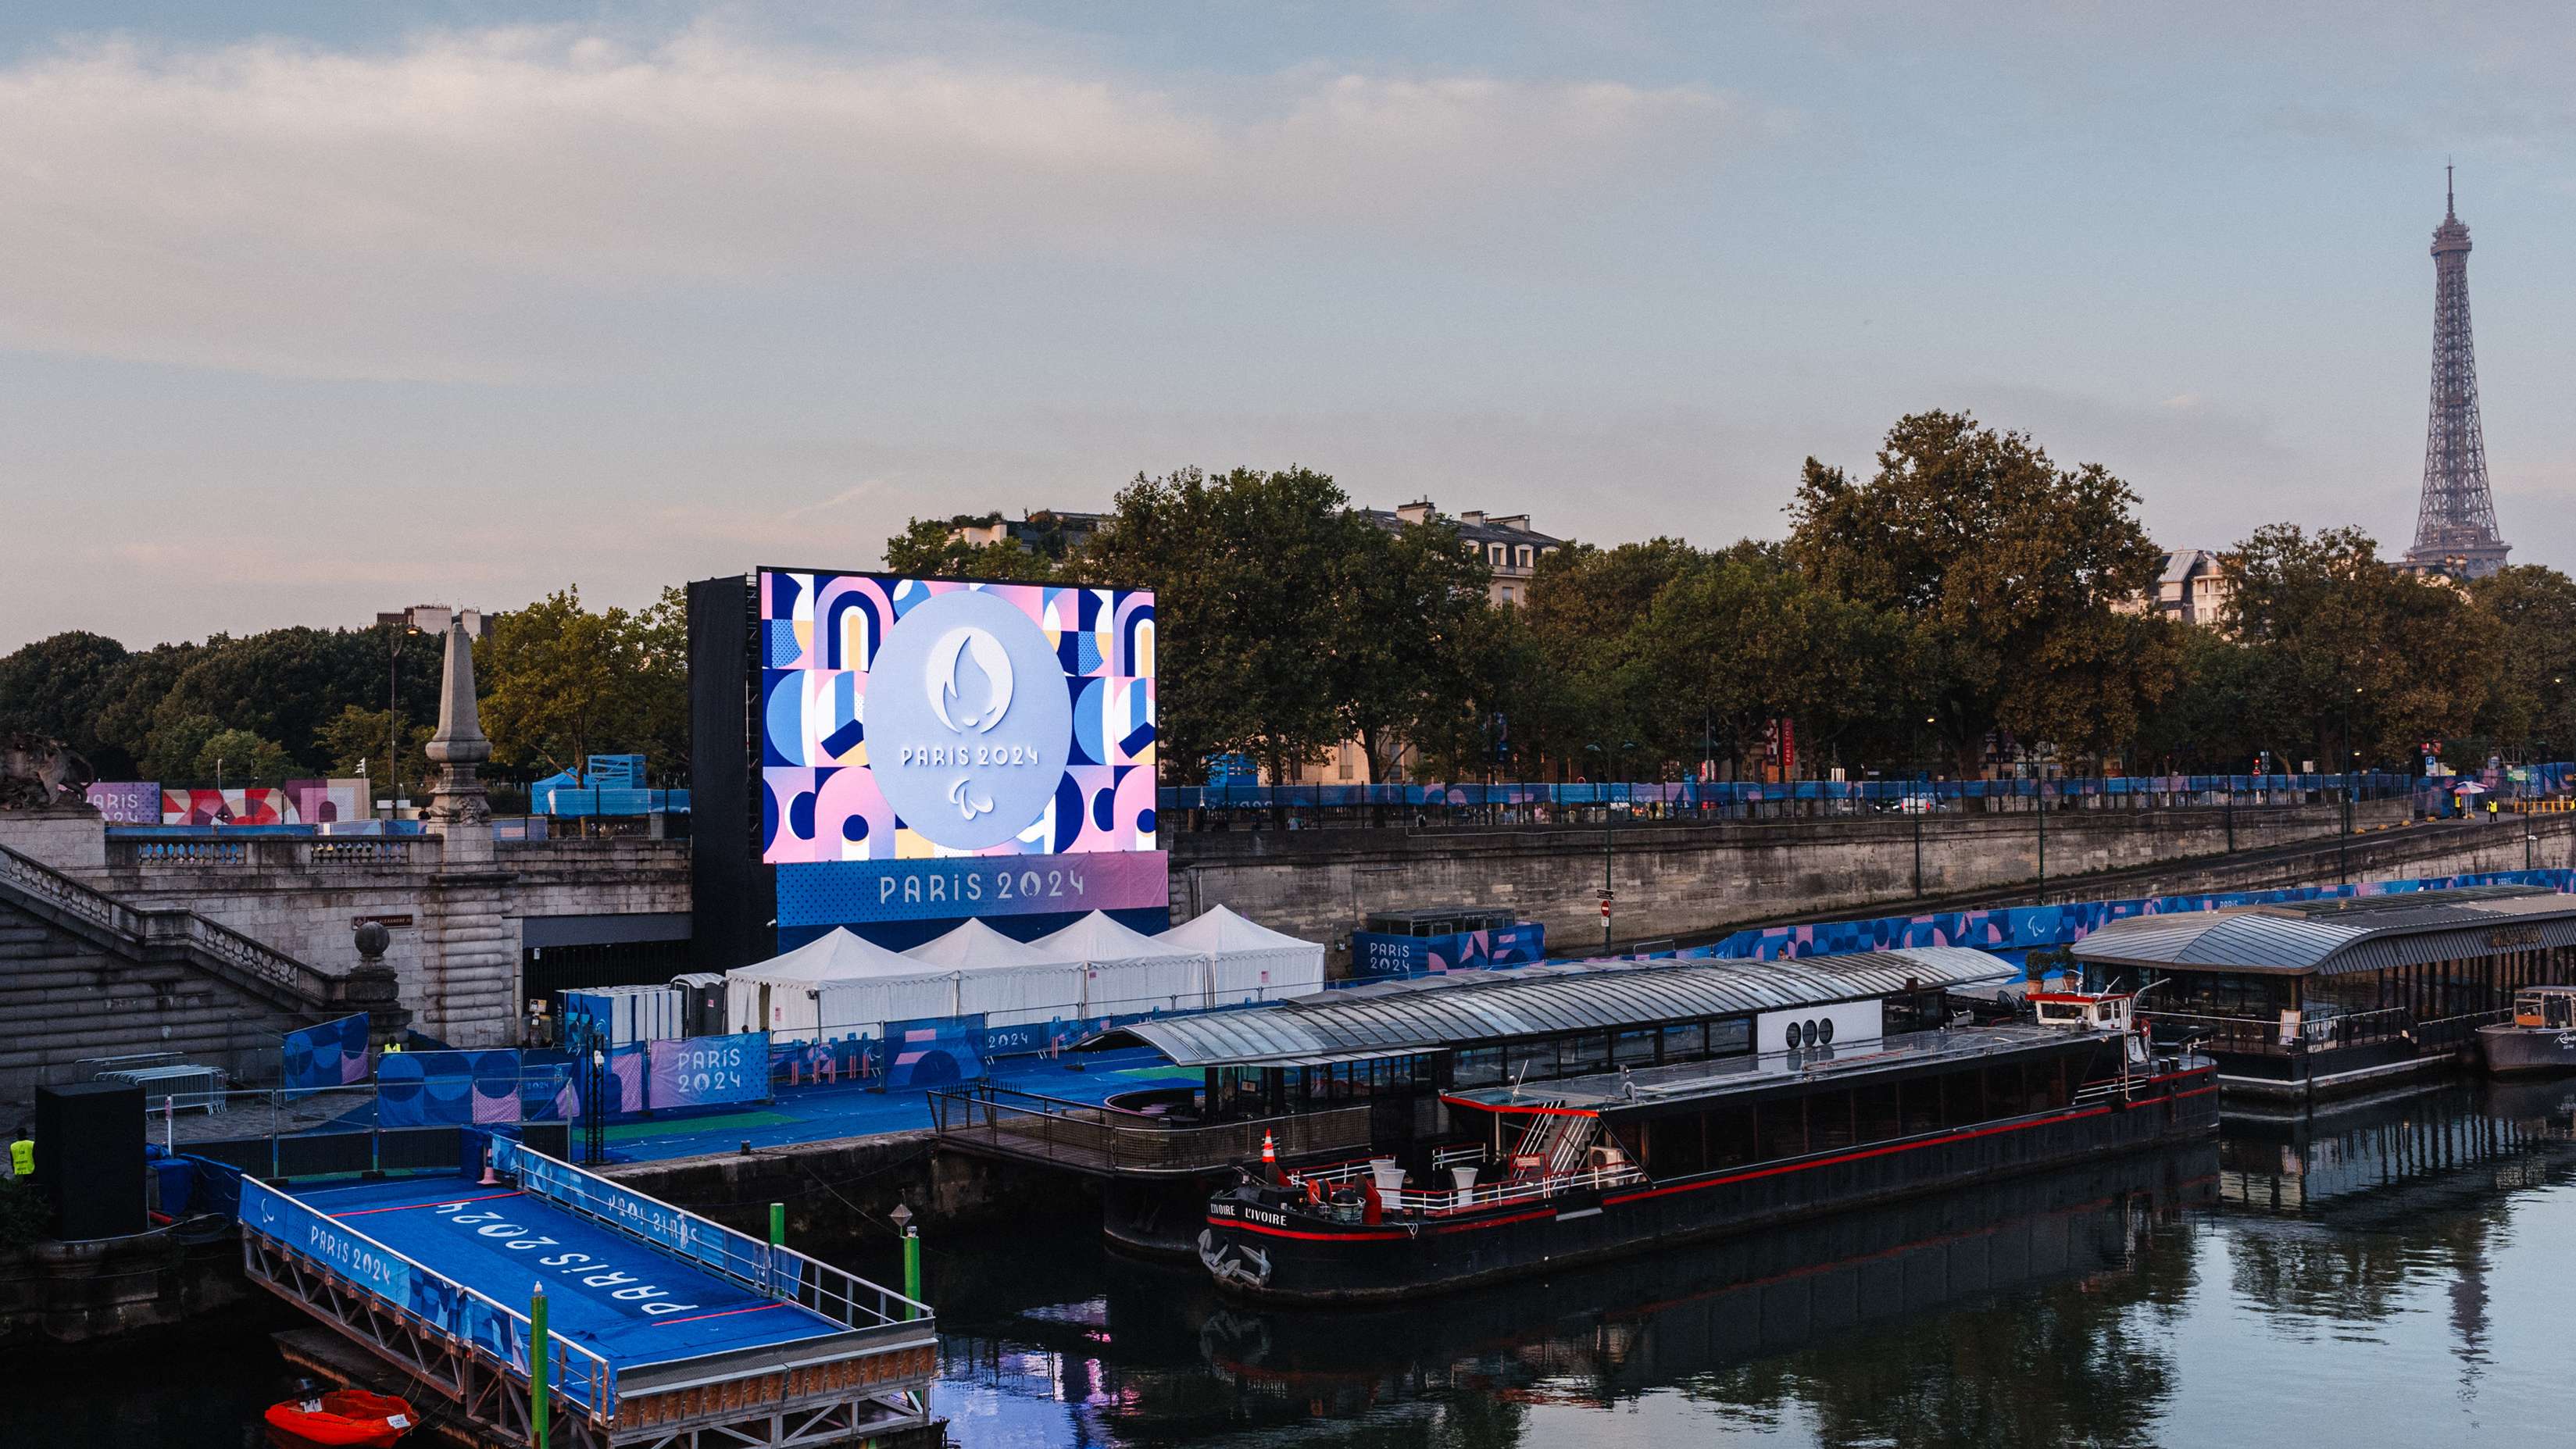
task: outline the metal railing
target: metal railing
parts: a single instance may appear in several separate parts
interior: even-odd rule
[[[2511,1018],[2510,1006],[2424,1019],[2403,1007],[2337,1015],[2304,1017],[2287,1041],[2279,1016],[2244,1017],[2141,1010],[2160,1039],[2197,1041],[2204,1049],[2243,1055],[2287,1057],[2404,1039],[2427,1051],[2465,1044],[2479,1027]]]
[[[523,1190],[578,1217],[655,1244],[756,1293],[800,1305],[853,1329],[931,1317],[930,1306],[786,1247],[763,1242],[688,1211],[651,1198],[508,1139],[494,1139],[495,1170],[514,1176]]]
[[[1542,1200],[1584,1189],[1605,1189],[1647,1182],[1647,1174],[1630,1162],[1612,1166],[1594,1167],[1532,1177],[1503,1179],[1462,1189],[1401,1189],[1379,1192],[1382,1210],[1406,1215],[1443,1216],[1517,1203]],[[1371,1176],[1371,1166],[1366,1160],[1287,1174],[1289,1186],[1301,1188],[1312,1182],[1319,1191],[1353,1184]]]
[[[2423,783],[2412,775],[2358,771],[2349,777],[2330,774],[2101,776],[1983,779],[1878,778],[1857,780],[1439,783],[1174,786],[1158,790],[1158,817],[1175,831],[1263,827],[1284,813],[1292,823],[1393,828],[1538,829],[1618,822],[1718,823],[1863,818],[1886,813],[2053,813],[2185,809],[2263,809],[2339,803],[2348,788],[2356,801],[2408,797]]]
[[[1168,1175],[1209,1171],[1259,1159],[1265,1134],[1281,1156],[1293,1158],[1363,1148],[1369,1144],[1372,1107],[1363,1105],[1256,1119],[1189,1125],[1099,1105],[1041,1096],[980,1084],[929,1093],[935,1131],[944,1139],[1014,1157],[1029,1157],[1097,1171]]]

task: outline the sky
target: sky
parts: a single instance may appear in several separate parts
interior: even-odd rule
[[[1539,530],[1590,541],[1775,537],[1806,456],[1865,473],[1889,424],[1925,407],[1961,409],[2129,480],[2160,543],[2221,548],[2269,522],[2362,526],[2393,556],[2411,540],[2420,481],[2444,162],[2458,163],[2490,470],[2513,559],[2576,569],[2576,226],[2576,15],[2556,6],[1824,1],[1731,4],[513,4],[387,0],[21,0],[0,14],[0,500],[12,521],[0,579],[0,649],[75,627],[140,645],[296,624],[359,624],[413,602],[506,609],[572,583],[592,605],[648,603],[664,585],[766,565],[866,568],[912,516],[1101,506],[1139,471],[1303,464],[1332,474],[1359,503],[1529,514]]]

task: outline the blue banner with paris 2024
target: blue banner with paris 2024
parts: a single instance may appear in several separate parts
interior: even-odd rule
[[[769,1044],[765,1032],[656,1041],[649,1043],[647,1100],[652,1109],[763,1101],[770,1096]]]

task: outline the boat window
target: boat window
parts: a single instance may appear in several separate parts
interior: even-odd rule
[[[1754,1155],[1759,1161],[1803,1155],[1807,1150],[1804,1099],[1760,1103],[1757,1112],[1758,1137]]]
[[[1860,1086],[1854,1091],[1857,1139],[1861,1143],[1884,1141],[1903,1135],[1898,1083],[1890,1081]]]
[[[1606,1033],[1592,1032],[1560,1039],[1559,1069],[1562,1074],[1570,1076],[1604,1071],[1607,1067],[1608,1038]]]
[[[1713,1020],[1708,1023],[1708,1049],[1711,1056],[1721,1056],[1741,1054],[1750,1050],[1752,1043],[1752,1021],[1750,1017],[1739,1016]]]
[[[1466,1088],[1499,1085],[1504,1079],[1504,1053],[1500,1047],[1465,1049],[1455,1053],[1453,1061],[1453,1082],[1457,1087]]]
[[[1662,1057],[1665,1062],[1679,1062],[1703,1059],[1707,1056],[1707,1031],[1704,1022],[1663,1028]]]
[[[1659,1032],[1650,1028],[1642,1030],[1625,1030],[1614,1033],[1612,1044],[1613,1061],[1618,1065],[1631,1067],[1651,1065],[1656,1061]]]

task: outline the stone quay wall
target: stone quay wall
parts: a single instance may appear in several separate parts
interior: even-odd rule
[[[1923,896],[1935,897],[2032,881],[2039,873],[2039,817],[2028,814],[1885,816],[1768,822],[1620,825],[1608,831],[1607,867],[1617,942],[1696,934],[1798,913],[1895,911],[1914,899],[1918,824]],[[1576,951],[1601,939],[1600,893],[1606,872],[1603,829],[1417,833],[1396,830],[1232,831],[1175,836],[1170,896],[1175,921],[1222,903],[1271,927],[1340,946],[1367,911],[1454,906],[1507,907],[1546,926],[1552,952]],[[2342,820],[2337,806],[2312,804],[2256,808],[2051,812],[2046,818],[2047,877],[2074,887],[2085,873],[2221,856],[2231,841],[2240,852],[2334,836]],[[2369,830],[2403,823],[2409,808],[2403,799],[2355,804],[2355,827]]]

